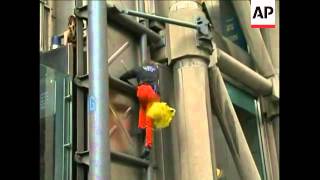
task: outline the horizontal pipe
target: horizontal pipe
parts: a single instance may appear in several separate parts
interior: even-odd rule
[[[258,94],[265,95],[270,95],[272,92],[272,82],[251,69],[220,49],[218,49],[218,60],[217,64],[223,73],[224,73],[237,80],[245,85],[254,91]]]
[[[149,14],[136,11],[130,10],[122,10],[121,12],[126,14],[143,18],[146,18],[150,20],[153,20],[166,23],[182,26],[190,28],[197,29],[198,27],[197,25],[186,21],[176,20],[177,19],[168,18],[160,16],[154,15]]]

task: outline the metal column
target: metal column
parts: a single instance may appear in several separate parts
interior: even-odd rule
[[[260,29],[263,38],[266,45],[266,47],[270,55],[272,62],[272,64],[274,68],[277,75],[276,77],[278,82],[279,80],[279,57],[280,59],[279,52],[279,31],[280,27],[279,20],[279,15],[280,11],[279,6],[279,1],[275,1],[275,17],[276,27],[271,29]],[[274,134],[277,155],[278,161],[279,159],[279,115],[277,115],[273,118],[272,118]]]
[[[76,139],[77,145],[76,150],[77,152],[81,152],[85,150],[84,131],[84,127],[85,121],[84,112],[85,108],[84,107],[85,103],[84,101],[85,97],[85,93],[82,89],[77,87],[76,90],[76,101],[75,105],[76,113]],[[76,77],[79,77],[85,74],[86,74],[84,67],[83,50],[83,24],[82,20],[78,17],[76,19],[76,37],[77,41],[76,46]],[[86,175],[85,171],[83,166],[77,164],[76,171],[76,179],[79,180],[84,180]],[[75,3],[75,7],[78,8],[82,6],[82,0],[76,0]]]
[[[276,150],[278,159],[278,163],[280,158],[279,153],[279,127],[280,129],[279,124],[279,116],[277,116],[272,120],[273,122],[273,127],[275,139],[276,146]]]
[[[105,1],[89,1],[88,8],[88,27],[89,67],[90,74],[89,79],[88,113],[90,121],[89,136],[90,140],[89,144],[90,152],[90,161],[89,180],[109,180],[111,176],[110,173],[110,155],[108,130],[109,128],[109,120],[107,108],[109,101],[108,88],[109,90],[108,81],[108,75],[105,61],[107,58],[107,46],[106,42],[107,34],[107,10]]]
[[[274,28],[264,28],[260,29],[261,33],[267,49],[269,53],[272,63],[272,64],[277,75],[279,76],[279,57],[280,59],[279,52],[280,51],[279,44],[279,31],[280,27],[279,20],[279,10],[280,12],[279,5],[279,1],[275,1],[275,17],[276,27]]]
[[[196,47],[196,29],[188,28],[169,24],[168,27],[170,48],[171,62],[174,63],[173,67],[174,81],[175,107],[177,109],[176,117],[172,122],[173,136],[173,147],[174,167],[176,180],[191,180],[195,179],[210,180],[216,180],[216,168],[214,154],[213,138],[211,132],[211,124],[212,118],[209,89],[208,84],[208,70],[209,54],[201,50]],[[169,17],[174,19],[181,20],[181,22],[191,22],[188,24],[193,24],[196,18],[200,16],[205,17],[197,3],[190,1],[180,1],[173,5],[170,10]]]

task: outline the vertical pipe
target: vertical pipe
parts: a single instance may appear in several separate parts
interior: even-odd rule
[[[44,49],[43,44],[43,20],[44,16],[43,18],[44,12],[43,14],[44,8],[44,6],[42,1],[40,1],[40,34],[39,32],[40,38],[40,51],[41,53]]]
[[[56,1],[52,0],[49,0],[48,3],[49,9],[50,7],[48,22],[48,42],[45,43],[48,43],[48,47],[51,47],[51,38],[55,33],[55,13],[56,9],[55,7]]]
[[[140,65],[142,65],[146,63],[148,58],[146,57],[148,57],[147,40],[147,36],[145,33],[141,35],[140,40],[140,50],[141,56]],[[145,12],[145,7],[144,0],[138,0],[138,8],[140,12]],[[147,26],[148,22],[146,19],[140,18],[139,20],[141,24],[144,24],[142,25]]]
[[[106,67],[105,59],[107,59],[107,42],[106,44],[107,36],[107,10],[105,1],[89,1],[88,8],[88,29],[89,65],[90,63],[89,69],[90,73],[89,80],[88,114],[90,119],[90,129],[89,136],[90,140],[89,144],[90,150],[90,161],[89,180],[108,180],[111,178],[110,173],[110,155],[108,130],[109,120],[107,109],[109,101],[108,90],[109,89],[108,82],[108,67]]]
[[[84,126],[85,122],[84,111],[85,110],[84,105],[85,105],[84,100],[84,93],[82,89],[78,88],[77,87],[76,94],[76,119],[77,143],[77,147],[76,151],[81,152],[85,150],[85,144],[84,138],[85,140]],[[83,23],[81,19],[77,17],[76,20],[76,76],[81,76],[86,73],[85,72],[84,66],[83,51]],[[77,165],[76,170],[76,179],[79,180],[84,180],[85,178],[85,172],[83,166],[79,165]],[[75,7],[78,8],[82,6],[82,0],[75,0]]]

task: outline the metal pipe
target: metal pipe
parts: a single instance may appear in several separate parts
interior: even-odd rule
[[[146,34],[149,40],[154,43],[158,43],[162,41],[162,37],[158,34],[150,29],[137,22],[125,15],[119,13],[119,11],[113,6],[109,4],[107,4],[108,10],[109,10],[108,14],[108,18],[112,21],[126,29],[131,31],[131,32],[135,33],[140,36],[143,34]]]
[[[261,178],[245,137],[238,118],[227,91],[225,84],[218,67],[214,65],[209,70],[209,81],[211,96],[211,102],[218,117],[219,123],[221,126],[224,135],[237,168],[242,179],[247,180],[260,180]]]
[[[272,82],[268,79],[265,78],[251,69],[229,55],[222,50],[221,49],[217,49],[218,56],[218,60],[217,64],[221,71],[228,75],[236,80],[240,81],[242,83],[259,94],[264,95],[268,95],[272,93]]]
[[[111,178],[110,171],[110,155],[108,129],[109,131],[109,118],[107,109],[109,102],[109,98],[108,91],[109,87],[108,80],[108,68],[106,67],[105,59],[107,59],[107,46],[106,42],[107,36],[106,29],[107,31],[107,9],[104,1],[89,1],[88,8],[88,39],[90,72],[89,81],[88,113],[90,121],[89,125],[90,129],[89,133],[90,143],[89,141],[90,157],[90,161],[89,180],[106,180]]]
[[[136,11],[130,10],[123,10],[120,12],[129,15],[145,18],[152,20],[153,20],[166,23],[172,24],[180,26],[182,26],[190,28],[196,29],[199,27],[196,24],[185,21],[178,20],[176,19],[168,18],[160,16],[154,15],[149,14]]]

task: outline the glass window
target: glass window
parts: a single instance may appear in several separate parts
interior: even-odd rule
[[[225,81],[226,87],[228,92],[235,109],[238,118],[243,131],[257,167],[261,177],[264,180],[266,180],[266,174],[262,143],[261,138],[262,138],[260,130],[261,121],[257,107],[257,103],[256,98],[241,90],[226,82]],[[221,169],[223,173],[223,177],[221,179],[227,180],[240,179],[239,173],[234,162],[230,151],[218,121],[214,115],[213,119],[215,144],[217,164],[217,168]]]
[[[40,65],[40,169],[40,179],[45,180],[64,180],[71,179],[71,164],[72,160],[71,143],[71,102],[69,102],[64,98],[71,92],[70,88],[70,78],[66,75],[55,71],[55,70],[43,65]]]

